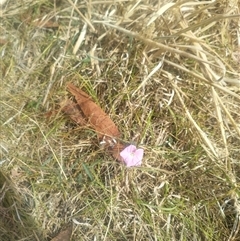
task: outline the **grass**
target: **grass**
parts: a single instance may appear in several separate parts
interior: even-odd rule
[[[65,225],[73,225],[72,240],[164,240],[182,240],[235,241],[240,240],[240,164],[239,160],[240,132],[240,50],[239,15],[240,7],[238,1],[177,1],[173,2],[143,1],[92,1],[80,2],[66,1],[26,0],[17,2],[10,0],[0,4],[1,22],[0,50],[1,54],[1,126],[0,231],[0,240],[51,240]],[[70,96],[65,89],[68,81],[82,88],[109,114],[121,131],[123,142],[138,144],[145,152],[142,166],[138,168],[127,168],[100,149],[96,133],[89,129],[76,125],[59,111],[59,103]]]

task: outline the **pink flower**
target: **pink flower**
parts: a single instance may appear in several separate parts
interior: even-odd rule
[[[144,150],[142,149],[137,149],[136,146],[132,145],[128,145],[124,150],[120,152],[120,155],[125,163],[127,167],[135,166],[139,166],[141,165],[144,152]]]

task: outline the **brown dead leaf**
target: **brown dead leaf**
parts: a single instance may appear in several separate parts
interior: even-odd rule
[[[89,95],[88,95],[83,91],[72,84],[70,83],[69,82],[67,87],[69,91],[73,94],[76,100],[84,115],[89,122],[90,125],[95,129],[97,133],[99,138],[102,139],[104,136],[109,137],[116,138],[120,137],[120,133],[117,127],[107,114],[95,103],[94,103]]]
[[[77,104],[70,100],[65,101],[61,103],[61,108],[63,112],[69,116],[72,120],[80,125],[90,125],[97,133],[100,142],[107,152],[113,155],[113,157],[122,162],[122,159],[119,154],[125,147],[119,142],[120,133],[117,127],[108,115],[95,103],[93,101],[90,96],[80,89],[75,86],[71,83],[68,83],[67,87],[71,94],[73,94],[77,102]]]
[[[125,147],[124,145],[118,142],[118,144],[117,142],[115,146],[114,144],[114,147],[108,151],[111,155],[112,154],[113,157],[120,161],[123,161],[122,156],[121,158],[120,153]]]
[[[6,38],[2,37],[0,37],[0,45],[3,45],[7,43],[8,41]]]
[[[64,101],[60,104],[61,108],[62,111],[70,117],[73,121],[82,126],[87,125],[87,121],[85,120],[80,108],[78,104],[70,100],[65,100],[67,101]]]
[[[59,27],[59,24],[55,21],[50,18],[46,18],[45,20],[45,15],[44,13],[40,14],[43,16],[41,17],[40,15],[39,18],[35,19],[33,19],[33,14],[31,10],[28,10],[28,11],[22,14],[21,17],[22,22],[26,23],[39,28],[52,28],[54,29]]]
[[[31,24],[36,27],[43,28],[58,28],[59,26],[59,24],[55,21],[49,20],[45,21],[47,20],[40,20],[38,19],[33,21],[32,20]]]
[[[72,226],[67,227],[65,230],[64,230],[60,232],[57,236],[50,240],[53,241],[70,241],[70,240],[72,233]]]

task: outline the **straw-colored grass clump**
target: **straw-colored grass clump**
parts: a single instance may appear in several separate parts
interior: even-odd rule
[[[0,47],[1,53],[1,138],[0,240],[49,240],[67,225],[72,226],[72,240],[221,240],[240,240],[240,159],[240,6],[238,0],[226,1],[137,1],[133,0],[97,1],[24,0],[20,1],[0,1],[1,25]],[[59,110],[59,102],[71,97],[65,88],[68,81],[83,89],[108,113],[122,133],[122,140],[127,143],[135,143],[145,151],[142,167],[128,168],[116,161],[99,147],[99,141],[94,131],[75,124]]]

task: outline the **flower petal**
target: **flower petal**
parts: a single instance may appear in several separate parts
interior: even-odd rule
[[[133,153],[137,150],[136,146],[134,145],[129,145],[129,146],[125,148],[128,152]]]
[[[141,161],[143,157],[144,153],[144,150],[140,148],[136,150],[135,153],[135,157],[139,158],[137,159]]]
[[[124,159],[124,161],[127,167],[133,166],[134,164],[133,165],[134,161],[134,156],[129,154],[129,156]]]
[[[140,166],[142,162],[143,154],[144,153],[143,149],[137,149],[134,154],[133,158],[130,163],[129,161],[127,165],[128,166]]]
[[[120,153],[120,155],[125,163],[127,167],[135,166],[139,166],[141,165],[144,152],[144,150],[142,149],[137,149],[136,146],[132,145],[131,145],[127,147]]]
[[[128,145],[130,146],[127,146],[124,150],[120,152],[120,156],[124,159],[129,157],[129,155],[133,155],[136,150],[136,146],[132,145]]]

